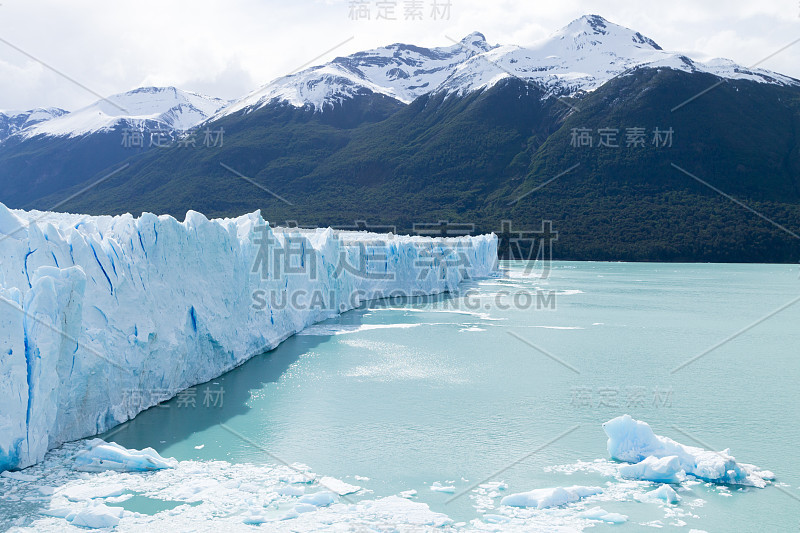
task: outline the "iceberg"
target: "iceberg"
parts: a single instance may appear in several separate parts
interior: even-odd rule
[[[88,442],[89,449],[82,451],[76,455],[73,468],[78,471],[91,472],[116,471],[121,472],[144,472],[172,468],[178,463],[174,458],[166,459],[162,457],[152,448],[146,448],[142,450],[127,449],[115,443],[108,443],[100,439],[94,439]]]
[[[352,494],[358,492],[362,488],[359,486],[353,485],[329,476],[324,476],[319,481],[319,485],[341,496]]]
[[[182,223],[169,216],[96,216],[12,210],[0,205],[0,372],[0,471],[23,468],[41,460],[46,452],[60,444],[102,433],[190,387],[215,378],[313,324],[381,297],[426,295],[455,291],[463,281],[491,275],[497,270],[497,236],[445,238],[408,237],[389,234],[272,228],[258,212],[231,219],[211,219],[190,210]]]
[[[435,492],[439,492],[451,494],[455,492],[455,486],[451,485],[444,485],[439,482],[435,482],[430,485],[430,490]]]
[[[680,482],[680,477],[683,471],[680,460],[677,456],[670,456],[659,458],[653,456],[649,456],[639,463],[624,465],[619,468],[619,473],[623,478],[665,483],[676,483]]]
[[[43,514],[54,517],[63,518],[72,525],[90,529],[113,528],[119,525],[120,520],[126,513],[125,508],[108,506],[99,501],[89,501],[83,508],[76,510],[72,510],[65,508],[59,508],[43,511]]]
[[[304,495],[299,500],[299,504],[305,504],[317,507],[325,507],[336,503],[337,499],[333,492],[327,491],[321,491],[316,493]]]
[[[600,507],[595,507],[582,512],[578,516],[592,520],[597,520],[614,524],[620,524],[628,521],[628,516],[618,513],[609,512]]]
[[[674,504],[679,502],[680,498],[676,491],[670,486],[665,484],[656,489],[646,493],[639,498],[643,501],[662,501],[669,504]]]
[[[646,422],[638,421],[626,414],[602,424],[608,437],[607,448],[610,456],[614,459],[635,465],[620,467],[620,474],[625,477],[655,481],[664,481],[669,482],[681,472],[702,480],[715,483],[752,486],[764,488],[774,475],[753,465],[736,462],[727,449],[720,452],[706,450],[702,448],[681,444],[667,437],[656,435]]]
[[[570,503],[576,502],[586,497],[602,493],[601,487],[574,486],[562,487],[537,489],[527,492],[508,495],[501,500],[501,505],[516,507],[530,507],[540,509],[561,506]]]

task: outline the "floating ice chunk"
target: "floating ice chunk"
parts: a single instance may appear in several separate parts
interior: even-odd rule
[[[676,483],[680,481],[681,474],[683,472],[680,461],[677,456],[671,456],[660,458],[651,456],[638,463],[620,466],[619,473],[623,478],[666,483]]]
[[[73,525],[88,528],[96,529],[101,528],[116,527],[126,511],[121,507],[111,507],[99,502],[89,502],[86,507],[79,510],[71,512],[64,518]]]
[[[178,463],[172,458],[166,459],[162,457],[152,448],[140,450],[127,449],[115,443],[108,443],[100,439],[94,439],[88,442],[90,448],[81,452],[76,456],[74,470],[89,472],[115,471],[124,472],[140,472],[172,468]]]
[[[445,493],[449,493],[451,494],[455,492],[455,487],[451,485],[443,485],[439,482],[434,482],[430,487],[431,492],[432,491]]]
[[[56,508],[53,508],[41,510],[40,513],[44,515],[49,516],[60,518],[65,518],[73,512],[73,509],[68,508],[64,507],[60,507]]]
[[[316,479],[317,475],[315,473],[307,472],[298,472],[298,473],[287,475],[281,476],[280,480],[287,483],[296,484],[308,484],[313,483]]]
[[[91,500],[97,498],[103,498],[119,496],[125,493],[125,487],[121,484],[117,483],[101,484],[103,485],[85,484],[80,484],[67,487],[59,491],[59,494],[74,502]]]
[[[18,472],[9,471],[5,471],[0,474],[2,477],[19,481],[23,481],[28,482],[37,481],[38,479],[37,477],[25,474]]]
[[[573,486],[570,487],[559,487],[553,488],[537,489],[527,492],[508,495],[501,500],[501,505],[517,507],[532,507],[540,509],[551,507],[559,506],[578,501],[582,498],[602,493],[601,487]]]
[[[409,499],[417,495],[417,491],[413,489],[409,490],[403,491],[399,493],[399,496],[403,498]]]
[[[650,491],[641,496],[641,501],[655,501],[659,500],[671,504],[678,503],[680,498],[675,490],[670,485],[665,484],[652,491]]]
[[[290,485],[282,487],[277,491],[279,495],[290,496],[302,496],[305,492],[305,487],[301,486]]]
[[[503,523],[507,523],[510,519],[506,516],[494,514],[486,514],[483,516],[483,520],[488,523],[494,524]]]
[[[603,427],[608,437],[608,451],[612,458],[631,463],[639,463],[649,457],[662,458],[673,456],[677,457],[681,468],[686,473],[700,479],[711,482],[753,486],[763,488],[774,475],[770,472],[760,470],[757,466],[741,463],[737,463],[727,450],[719,452],[705,450],[701,448],[683,445],[667,437],[657,436],[646,422],[635,420],[627,414],[604,423]]]
[[[194,448],[198,450],[202,450],[204,448],[205,444],[200,444],[202,445],[198,445],[194,447]]]
[[[317,493],[307,494],[298,499],[300,504],[309,504],[318,507],[326,507],[336,502],[337,500],[336,496],[331,491],[322,491]]]
[[[312,504],[306,503],[298,503],[294,508],[295,512],[300,514],[309,512],[313,512],[317,510],[318,506]]]
[[[579,513],[580,517],[592,520],[598,520],[609,523],[618,524],[624,523],[628,521],[628,516],[618,513],[609,512],[599,507],[594,507],[586,511]]]
[[[503,491],[508,488],[508,484],[502,481],[493,481],[489,482],[483,483],[479,487],[490,491],[494,490]]]
[[[361,487],[344,482],[335,478],[326,476],[321,478],[319,481],[319,485],[340,495],[345,495],[354,493],[360,491]]]
[[[269,522],[275,520],[269,518],[262,513],[258,513],[254,511],[250,511],[243,519],[243,523],[256,526],[260,525],[264,523]]]
[[[359,502],[358,506],[361,512],[366,513],[371,516],[380,517],[392,524],[402,524],[407,527],[390,528],[390,530],[409,531],[428,531],[432,528],[439,528],[454,523],[446,514],[434,512],[424,503],[411,501],[395,496],[390,496],[385,498],[367,502]]]

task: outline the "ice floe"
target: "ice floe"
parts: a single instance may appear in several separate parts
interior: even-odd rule
[[[339,495],[346,495],[355,493],[362,489],[360,486],[353,485],[329,476],[326,476],[319,479],[319,484],[329,490]]]
[[[662,501],[670,504],[679,503],[680,498],[676,491],[669,484],[665,484],[654,490],[648,492],[639,498],[643,501]]]
[[[586,497],[596,495],[603,492],[602,488],[598,487],[578,486],[572,486],[568,487],[562,487],[535,489],[527,492],[512,494],[504,497],[501,501],[501,505],[517,507],[531,507],[539,509],[564,505],[570,503],[576,502]]]
[[[627,522],[628,516],[618,513],[609,512],[600,507],[595,507],[579,513],[579,516],[593,520],[597,520],[609,523],[618,524]]]
[[[445,485],[439,482],[435,482],[431,484],[430,489],[432,491],[453,494],[455,491],[455,486],[451,485]]]

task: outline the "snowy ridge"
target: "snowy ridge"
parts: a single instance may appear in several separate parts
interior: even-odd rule
[[[204,121],[227,103],[226,101],[174,88],[146,87],[108,97],[79,110],[59,116],[24,129],[20,133],[25,139],[40,135],[76,137],[103,131],[109,131],[119,127],[128,127],[142,129],[164,129],[173,132],[185,131]]]
[[[368,92],[388,96],[406,104],[440,86],[462,62],[477,54],[492,49],[482,34],[476,32],[464,38],[461,43],[446,47],[429,49],[405,44],[396,44],[337,58],[325,65],[313,67],[275,80],[220,111],[212,120],[243,111],[247,113],[276,101],[288,103],[296,107],[310,106],[319,111],[361,93]]]
[[[430,294],[455,290],[464,277],[489,276],[496,268],[497,238],[493,235],[444,239],[356,233],[336,234],[331,230],[299,231],[269,229],[258,212],[233,219],[210,220],[191,210],[182,223],[168,216],[90,216],[50,213],[11,211],[0,205],[0,307],[0,403],[0,470],[27,466],[42,459],[46,451],[62,443],[103,432],[184,389],[216,377],[314,323],[358,306],[362,301],[392,294]],[[257,239],[267,239],[271,257],[293,256],[307,268],[290,271],[269,269],[266,273],[256,260],[265,250]],[[457,249],[460,259],[426,267],[437,255]],[[307,294],[297,305],[286,305],[286,295]],[[267,306],[255,306],[254,293],[259,291]]]
[[[113,96],[71,113],[53,109],[29,112],[32,118],[0,113],[0,141],[14,133],[28,139],[40,135],[76,137],[124,126],[147,130],[160,129],[178,132],[233,114],[246,114],[270,104],[286,104],[299,108],[308,107],[320,112],[361,95],[378,94],[407,104],[421,96],[434,93],[462,95],[491,88],[499,82],[514,77],[542,87],[546,96],[581,95],[595,90],[612,79],[638,68],[665,68],[691,72],[703,72],[727,79],[800,86],[799,80],[763,69],[748,69],[726,59],[716,59],[706,62],[694,61],[681,53],[665,51],[656,42],[640,33],[610,22],[597,15],[585,15],[547,38],[528,47],[489,44],[483,34],[475,32],[451,46],[427,48],[406,44],[396,44],[356,53],[279,78],[233,102],[229,102],[170,87],[165,88],[147,87]]]
[[[59,108],[37,108],[32,110],[22,111],[0,111],[0,142],[12,135],[24,129],[48,120],[62,116],[69,112]]]
[[[680,53],[665,51],[654,41],[640,33],[610,22],[597,15],[587,15],[576,20],[547,38],[527,48],[513,45],[489,45],[482,34],[475,31],[453,46],[429,49],[410,45],[397,44],[334,59],[332,62],[277,79],[219,112],[213,119],[239,112],[249,113],[270,103],[285,103],[297,107],[312,106],[317,112],[360,94],[371,93],[386,95],[406,104],[428,93],[465,94],[490,88],[502,80],[515,77],[543,87],[546,95],[579,95],[595,90],[613,78],[637,68],[667,68],[689,72],[703,72],[724,78],[784,85],[800,85],[798,80],[762,69],[747,69],[729,60],[715,59],[705,63],[694,61]]]
[[[437,92],[464,94],[489,88],[505,78],[515,77],[544,87],[548,95],[574,95],[595,90],[610,80],[635,68],[668,68],[690,72],[703,72],[730,79],[745,79],[758,82],[788,85],[800,85],[799,80],[760,69],[751,70],[740,66],[729,60],[717,59],[704,63],[694,61],[679,53],[665,51],[652,40],[635,31],[612,23],[596,15],[588,15],[574,21],[551,36],[527,48],[515,46],[503,46],[475,56],[466,61],[438,88]]]

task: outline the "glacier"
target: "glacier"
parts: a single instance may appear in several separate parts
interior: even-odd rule
[[[355,232],[271,228],[258,211],[233,219],[211,219],[190,210],[182,223],[166,215],[95,216],[12,210],[0,203],[0,412],[0,470],[21,469],[42,460],[46,452],[62,443],[102,433],[188,388],[219,376],[253,357],[276,347],[281,341],[313,324],[377,298],[395,295],[410,296],[454,291],[467,279],[492,275],[497,269],[497,237],[493,235],[450,238],[409,237]],[[267,241],[270,261],[260,261]],[[295,294],[305,294],[303,299],[288,298]]]

